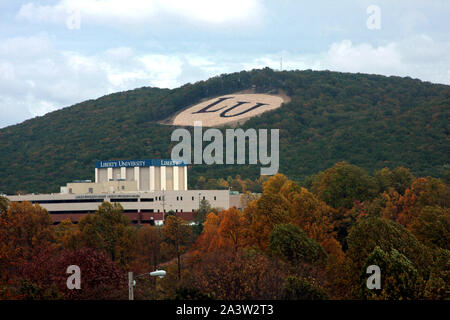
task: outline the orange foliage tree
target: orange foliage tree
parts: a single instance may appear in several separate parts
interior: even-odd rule
[[[267,181],[264,185],[264,191],[262,195],[258,200],[251,202],[245,210],[244,216],[247,220],[246,224],[248,227],[247,245],[255,245],[266,251],[269,244],[269,237],[275,225],[283,223],[291,223],[299,227],[306,232],[309,238],[313,239],[323,246],[328,253],[342,258],[343,254],[339,242],[336,240],[334,231],[333,218],[334,209],[330,207],[306,189],[297,185],[282,174],[276,174]]]

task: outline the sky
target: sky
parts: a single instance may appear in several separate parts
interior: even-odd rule
[[[435,83],[450,84],[450,0],[319,0],[315,1],[281,0],[58,0],[49,1],[0,0],[0,128],[90,99],[94,99],[110,93],[148,86],[166,88],[174,88],[225,73],[268,67],[278,70],[326,70],[402,76],[407,76]]]

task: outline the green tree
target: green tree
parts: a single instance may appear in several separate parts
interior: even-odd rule
[[[328,296],[325,291],[321,288],[312,284],[308,281],[306,279],[300,278],[294,276],[286,277],[282,291],[282,299],[285,300],[327,300]]]
[[[307,237],[306,233],[298,227],[292,224],[280,224],[275,226],[270,235],[270,247],[273,253],[279,256],[290,263],[323,263],[326,259],[327,254],[323,248],[315,241]]]
[[[360,274],[361,286],[361,297],[365,299],[390,300],[403,300],[418,299],[422,297],[423,287],[423,281],[420,277],[418,272],[413,263],[405,256],[395,249],[387,252],[377,246],[371,254],[367,258]],[[368,266],[375,265],[379,267],[381,271],[381,289],[368,289],[366,283],[369,275],[366,272]]]
[[[375,197],[377,189],[375,182],[363,169],[345,162],[341,162],[336,164],[322,173],[317,175],[313,183],[312,190],[319,198],[334,208],[342,207],[348,209],[352,208],[356,200],[361,201],[370,200]]]
[[[81,244],[85,246],[99,249],[107,253],[113,261],[119,262],[122,266],[128,266],[135,257],[136,239],[136,230],[131,226],[128,218],[123,213],[123,207],[118,203],[103,202],[95,213],[84,217],[79,224]]]
[[[365,260],[373,251],[378,246],[382,250],[389,252],[394,248],[414,263],[415,268],[423,272],[427,270],[431,263],[432,259],[431,255],[422,244],[418,241],[414,235],[401,225],[389,220],[372,217],[359,221],[350,231],[347,239],[348,247],[348,256],[352,259],[357,270],[360,270]]]
[[[78,226],[72,223],[70,219],[67,219],[62,221],[56,226],[55,231],[55,236],[57,242],[61,247],[71,249],[75,249],[80,247],[80,232]]]
[[[203,224],[205,220],[207,215],[212,211],[212,208],[208,200],[204,199],[203,198],[200,202],[199,207],[195,214],[195,221],[199,223]]]
[[[398,167],[390,171],[387,167],[375,172],[374,177],[376,182],[378,186],[378,192],[381,193],[390,189],[388,188],[392,188],[400,194],[404,194],[405,190],[409,188],[413,182],[415,178],[409,169],[402,167]]]
[[[434,247],[435,246],[445,249],[450,250],[450,209],[446,208],[444,209],[437,207],[425,206],[420,212],[417,218],[412,223],[410,228],[412,232],[418,240],[422,241],[425,245]]]
[[[6,214],[8,210],[10,203],[9,199],[5,197],[1,196],[0,197],[0,217],[4,217]]]

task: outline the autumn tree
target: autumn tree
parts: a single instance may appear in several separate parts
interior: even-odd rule
[[[191,229],[184,220],[178,217],[174,216],[169,216],[166,220],[164,225],[162,229],[162,235],[163,247],[166,252],[170,255],[177,257],[178,275],[178,279],[181,279],[181,272],[182,268],[181,255],[187,250],[190,243],[191,243],[192,231]]]
[[[219,249],[220,244],[219,243],[219,238],[218,229],[220,224],[220,220],[218,216],[214,212],[210,212],[206,218],[202,234],[197,238],[195,245],[195,249],[201,252],[215,251]]]
[[[269,245],[269,237],[275,225],[291,223],[299,227],[306,232],[307,236],[317,241],[328,253],[342,257],[343,254],[339,244],[335,238],[334,228],[332,215],[334,210],[324,202],[320,200],[313,194],[293,182],[283,175],[276,174],[264,183],[264,189],[263,193],[259,199],[249,203],[248,207],[244,210],[244,215],[247,221],[248,229],[248,245],[257,244],[262,250],[267,250]]]
[[[7,232],[9,243],[8,245],[15,249],[20,249],[21,255],[24,259],[30,259],[33,255],[34,250],[40,247],[50,246],[54,241],[54,232],[51,218],[47,211],[37,204],[33,205],[32,203],[26,201],[21,203],[15,202],[11,203],[3,219],[6,224]]]
[[[160,261],[160,246],[161,244],[160,229],[157,227],[146,225],[139,229],[137,236],[137,262],[140,266],[145,268],[145,266],[150,267],[156,268]]]
[[[416,219],[422,209],[426,206],[431,206],[444,208],[448,208],[450,205],[450,187],[438,179],[427,177],[429,178],[419,178],[414,181],[410,188],[407,189],[403,195],[392,189],[382,195],[385,201],[385,205],[381,213],[383,217],[397,222],[407,227]]]
[[[10,292],[10,281],[15,275],[18,266],[19,266],[24,262],[21,258],[22,247],[13,247],[10,243],[10,238],[8,234],[8,225],[4,219],[0,216],[0,299],[11,299],[15,296]]]
[[[210,293],[214,299],[227,300],[256,299],[280,299],[282,286],[286,273],[276,259],[270,259],[265,255],[259,252],[250,250],[248,251],[240,250],[237,254],[225,251],[207,252],[192,259],[193,261],[189,264],[193,279],[193,286],[203,292]]]
[[[80,235],[80,240],[82,245],[87,247],[96,248],[108,254],[113,261],[118,261],[122,266],[127,266],[131,263],[135,256],[136,240],[136,232],[135,228],[131,226],[128,218],[124,215],[122,206],[118,203],[112,204],[108,202],[103,202],[95,213],[83,217],[79,223]]]
[[[58,224],[55,229],[55,237],[56,241],[61,247],[69,249],[75,249],[80,247],[80,232],[78,226],[73,223],[70,219],[65,219]]]
[[[73,250],[62,249],[58,250],[47,248],[43,248],[28,262],[21,269],[20,274],[20,278],[17,282],[17,286],[18,294],[24,299],[66,299],[99,300],[126,299],[127,295],[127,271],[113,262],[109,256],[94,249],[90,248],[84,248]],[[69,276],[66,272],[69,265],[76,265],[80,267],[81,273],[81,290],[69,290],[66,283]]]
[[[220,223],[217,231],[219,236],[219,248],[223,248],[230,249],[236,254],[238,250],[242,245],[244,241],[244,234],[243,227],[245,223],[244,218],[242,212],[235,208],[230,208],[219,213],[219,217]]]

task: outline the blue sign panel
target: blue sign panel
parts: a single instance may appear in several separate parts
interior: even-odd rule
[[[143,160],[121,160],[99,161],[95,161],[95,168],[110,168],[131,167],[140,167],[159,166],[157,167],[164,166],[186,166],[186,163],[182,160],[160,159],[147,159]]]

